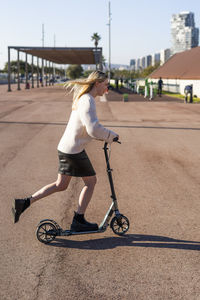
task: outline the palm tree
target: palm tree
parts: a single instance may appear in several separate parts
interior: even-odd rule
[[[101,37],[98,33],[94,33],[91,37],[91,40],[94,41],[95,47],[97,48],[99,42],[101,38]]]
[[[94,42],[96,49],[96,53],[97,51],[98,42],[99,42],[101,38],[101,36],[97,33],[93,33],[92,37],[91,35],[91,40],[94,41]],[[96,70],[97,68],[97,63],[96,65]]]

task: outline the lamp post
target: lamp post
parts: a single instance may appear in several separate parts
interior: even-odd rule
[[[42,76],[41,86],[44,87],[44,82],[43,84],[44,78],[44,61],[42,57],[42,71],[41,78]],[[44,47],[44,24],[42,24],[42,47]]]
[[[108,21],[109,20],[108,24],[109,32],[109,57],[108,72],[108,79],[110,83],[111,71],[111,5],[109,0],[109,17]]]
[[[54,63],[52,63],[53,69],[53,73],[52,84],[54,84],[55,76],[55,67]],[[56,46],[56,36],[54,33],[54,49]]]

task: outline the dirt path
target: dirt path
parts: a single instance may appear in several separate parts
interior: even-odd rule
[[[12,225],[10,210],[13,198],[29,195],[42,186],[56,179],[57,169],[57,144],[64,130],[71,108],[71,97],[65,97],[62,89],[57,86],[26,91],[0,92],[0,152],[1,156],[0,167],[1,210],[0,215],[0,265],[1,271],[0,300],[26,300],[117,299],[155,300],[166,299],[200,300],[200,265],[199,261],[200,241],[200,224],[199,220],[200,208],[200,172],[199,168],[200,158],[200,105],[187,104],[163,101],[155,102],[133,101],[125,103],[119,101],[97,102],[97,109],[99,118],[103,124],[119,133],[122,145],[113,144],[111,155],[111,165],[114,170],[113,176],[121,212],[129,218],[131,225],[128,234],[123,237],[117,237],[109,228],[104,234],[99,234],[58,238],[48,246],[38,242],[35,236],[35,230],[40,219],[53,218],[65,229],[70,225],[82,184],[81,180],[75,178],[67,191],[51,196],[36,203],[22,216],[18,224]],[[100,223],[110,204],[110,194],[101,142],[94,141],[86,148],[98,175],[98,180],[93,199],[87,211],[88,220]]]

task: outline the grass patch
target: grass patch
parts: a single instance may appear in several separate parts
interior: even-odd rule
[[[184,101],[185,97],[184,95],[174,93],[163,91],[163,94],[169,96],[176,98],[181,99]],[[194,97],[193,98],[193,102],[196,103],[200,103],[200,98]],[[189,100],[189,97],[188,98]]]

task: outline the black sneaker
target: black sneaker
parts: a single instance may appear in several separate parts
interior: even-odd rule
[[[30,198],[27,198],[23,199],[14,199],[12,209],[13,219],[14,223],[18,222],[19,220],[20,215],[30,206]]]
[[[84,216],[79,220],[77,220],[77,215],[76,212],[72,222],[70,230],[76,232],[93,231],[97,231],[98,229],[98,224],[94,223],[87,222],[84,217]]]

